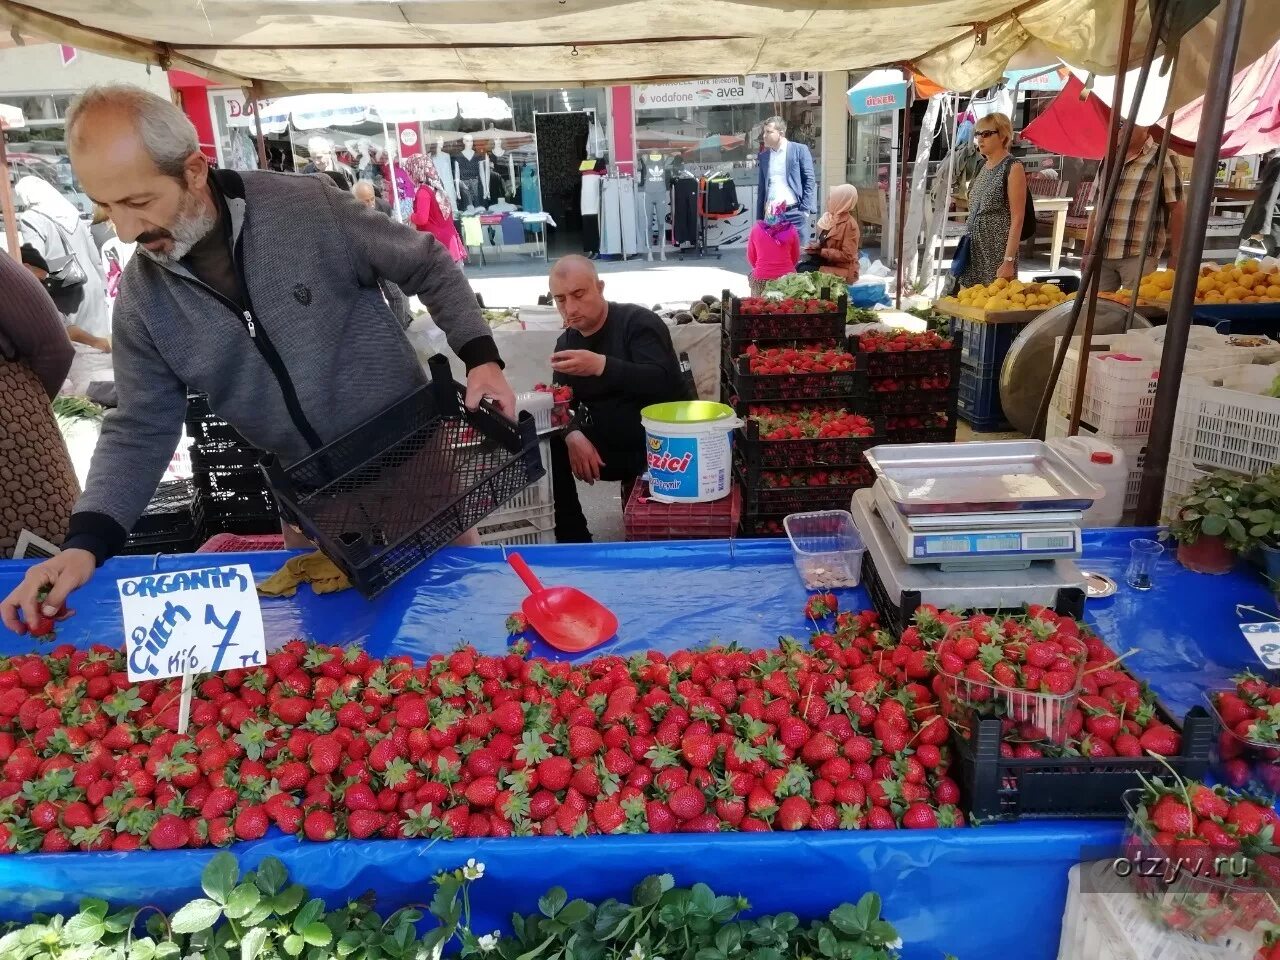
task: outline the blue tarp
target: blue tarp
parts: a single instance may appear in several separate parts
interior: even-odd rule
[[[1118,844],[1121,826],[1115,821],[1041,821],[952,831],[463,840],[445,842],[381,841],[310,844],[277,835],[231,848],[251,865],[267,855],[281,856],[295,878],[332,903],[373,889],[384,910],[422,899],[431,874],[477,857],[488,867],[472,898],[483,930],[505,923],[511,910],[532,911],[541,892],[556,883],[589,900],[624,894],[647,873],[670,870],[682,883],[706,882],[719,891],[744,893],[759,911],[793,910],[812,916],[872,888],[884,895],[886,916],[900,927],[909,960],[936,960],[947,950],[965,960],[1000,955],[1036,960],[1056,956],[1067,871],[1084,847]],[[613,608],[621,621],[620,638],[603,650],[627,653],[650,648],[672,650],[720,639],[755,646],[773,644],[780,634],[806,635],[803,591],[784,540],[527,548],[522,551],[544,582],[577,585]],[[1115,649],[1143,648],[1128,661],[1178,715],[1253,657],[1238,631],[1237,603],[1275,612],[1275,605],[1257,577],[1244,571],[1218,578],[1189,574],[1168,558],[1158,566],[1155,589],[1142,595],[1122,585],[1133,530],[1089,531],[1085,566],[1108,573],[1122,583],[1117,597],[1089,602],[1087,616]],[[448,549],[371,604],[353,593],[315,598],[306,587],[295,600],[263,602],[268,644],[295,636],[323,642],[363,641],[374,655],[446,650],[465,640],[491,652],[504,648],[504,617],[518,607],[524,590],[496,548]],[[0,857],[0,919],[20,917],[35,909],[70,909],[83,894],[172,908],[198,892],[199,874],[213,851],[148,852]],[[117,558],[73,599],[78,615],[60,627],[60,640],[77,644],[121,641],[114,577],[209,565],[210,561],[248,562],[264,577],[280,566],[287,554]],[[0,596],[12,588],[26,564],[0,563]],[[860,590],[845,592],[845,609],[868,604]],[[27,641],[4,637],[0,653],[29,648]]]

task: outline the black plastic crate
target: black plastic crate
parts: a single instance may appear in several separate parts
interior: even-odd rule
[[[298,525],[345,572],[363,595],[375,595],[518,495],[544,475],[534,417],[523,411],[518,422],[509,420],[488,403],[473,413],[463,407],[464,388],[453,381],[447,359],[439,354],[428,361],[432,381],[356,428],[286,469],[273,457],[264,458],[263,467],[287,520]]]
[[[748,538],[776,538],[787,537],[783,524],[786,513],[774,513],[755,511],[748,511],[744,509],[739,526],[739,535]]]
[[[950,348],[934,350],[919,350],[899,352],[860,351],[860,336],[854,335],[848,339],[850,353],[855,355],[858,368],[867,372],[870,377],[891,376],[921,376],[946,374],[954,378],[960,361],[961,347],[960,342],[954,342]]]
[[[197,544],[196,527],[189,517],[185,528],[165,534],[129,537],[119,553],[125,555],[187,554],[195,551]]]
[[[744,402],[836,399],[864,397],[867,392],[867,378],[865,372],[854,370],[826,373],[767,375],[754,375],[749,372],[749,360],[745,357],[724,357],[723,362],[732,388],[737,397]]]
[[[954,421],[958,400],[959,388],[958,377],[949,388],[938,390],[905,390],[874,393],[869,392],[849,408],[867,416],[895,416],[944,414]]]
[[[865,437],[853,437],[771,440],[761,439],[759,423],[749,418],[745,426],[738,430],[736,441],[742,453],[743,460],[749,472],[764,469],[790,469],[810,467],[835,467],[860,465],[865,462],[862,453],[885,440],[883,418],[870,418],[872,422],[872,435]]]
[[[952,735],[958,762],[952,767],[974,821],[1004,821],[1042,818],[1113,819],[1127,816],[1121,798],[1125,791],[1142,786],[1141,779],[1168,775],[1170,766],[1185,780],[1201,780],[1208,771],[1214,736],[1214,722],[1202,706],[1192,707],[1181,726],[1182,752],[1163,761],[1152,758],[1005,758],[1000,756],[1001,726],[1000,718],[973,716],[973,739]],[[1155,709],[1160,720],[1176,729],[1180,726],[1158,701]]]
[[[259,479],[258,488],[244,490],[231,488],[197,489],[192,512],[208,518],[233,518],[243,516],[277,518],[277,526],[279,514],[274,493]]]
[[[854,491],[868,487],[874,482],[874,474],[865,463],[857,466],[833,468],[830,472],[821,468],[812,469],[773,471],[757,471],[748,476],[746,465],[739,458],[735,468],[738,481],[742,489],[744,511],[757,515],[786,515],[791,513],[830,509],[848,509]],[[828,473],[841,475],[837,482],[814,485],[805,484],[790,486],[772,485],[768,476],[775,473],[794,474],[799,479],[816,479],[818,474]],[[854,478],[845,478],[845,474],[855,474]]]
[[[955,411],[944,412],[939,411],[935,414],[910,414],[885,417],[885,443],[903,444],[908,443],[933,443],[952,442],[956,439],[957,417]],[[905,422],[911,416],[922,416],[927,418],[924,423],[917,425]]]
[[[864,410],[865,398],[861,396],[839,397],[829,397],[817,399],[758,399],[749,401],[738,395],[737,388],[726,374],[721,379],[721,392],[722,402],[733,407],[739,417],[746,418],[753,415],[753,411],[789,412],[845,409],[874,419],[875,415]]]
[[[242,468],[208,469],[193,473],[193,483],[197,492],[211,494],[226,491],[231,491],[249,494],[260,493],[268,499],[273,499],[270,489],[259,466],[250,471]]]
[[[880,617],[881,625],[895,637],[899,637],[909,624],[923,601],[917,591],[907,591],[896,597],[891,597],[876,568],[869,550],[863,555],[862,568],[862,583]],[[1081,588],[1063,588],[1058,591],[1054,606],[1055,611],[1061,615],[1069,615],[1078,619],[1083,618],[1086,593]]]
[[[190,533],[192,522],[193,490],[190,482],[184,479],[161,482],[152,499],[130,531],[130,539],[173,535],[180,539],[183,531]]]
[[[742,299],[732,295],[726,289],[722,297],[723,330],[725,337],[731,341],[740,343],[778,341],[844,339],[847,310],[847,296],[843,294],[835,299],[827,289],[817,298],[834,302],[837,309],[827,312],[778,314],[742,314]]]
[[[192,442],[189,451],[192,463],[193,474],[205,471],[234,470],[244,470],[260,473],[259,463],[263,455],[261,451],[236,440],[220,440],[218,441]]]

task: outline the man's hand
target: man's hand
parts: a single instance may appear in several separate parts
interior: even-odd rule
[[[112,348],[111,341],[104,337],[96,337],[94,340],[93,346],[101,352],[104,353],[111,353]]]
[[[89,581],[96,570],[96,559],[92,553],[78,549],[68,549],[53,557],[30,568],[22,581],[0,605],[0,619],[8,629],[22,636],[42,617],[54,618],[60,615],[69,594]],[[38,600],[38,595],[45,587],[49,591],[43,602]]]
[[[572,472],[576,478],[590,484],[599,480],[601,470],[605,465],[593,443],[580,431],[574,431],[565,438]]]
[[[586,350],[568,350],[554,353],[551,357],[551,366],[555,372],[571,376],[584,377],[597,377],[603,374],[606,363],[605,355]]]
[[[500,366],[496,362],[477,365],[468,372],[465,404],[468,409],[475,411],[486,396],[492,399],[506,416],[512,419],[517,417],[515,396]]]

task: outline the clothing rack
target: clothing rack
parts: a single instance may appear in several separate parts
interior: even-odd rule
[[[707,229],[708,217],[705,206],[707,177],[701,176],[696,178],[697,189],[696,196],[696,223],[694,235],[694,242],[692,247],[679,246],[676,251],[680,259],[684,260],[688,256],[693,256],[700,259],[714,256],[717,260],[723,257],[717,246],[708,247],[707,242]],[[672,190],[673,210],[675,190],[674,186]]]

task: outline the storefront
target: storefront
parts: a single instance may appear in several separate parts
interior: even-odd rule
[[[739,210],[735,216],[709,220],[706,225],[707,247],[744,245],[754,216],[757,181],[756,157],[762,146],[762,128],[768,117],[781,116],[787,124],[786,138],[811,148],[819,181],[818,196],[822,196],[821,171],[816,161],[821,155],[821,81],[819,73],[785,72],[632,87],[636,156],[659,159],[675,177],[730,176],[735,186]]]

